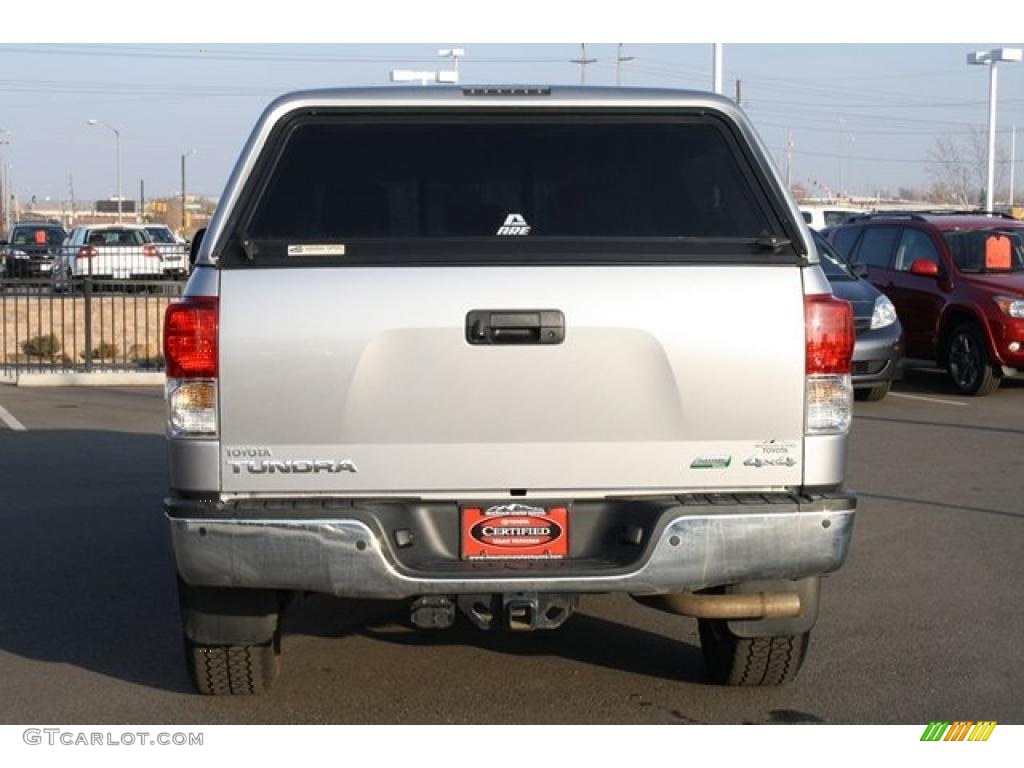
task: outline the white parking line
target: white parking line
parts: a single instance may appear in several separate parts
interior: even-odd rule
[[[6,409],[0,404],[0,418],[11,430],[18,431],[27,431],[27,428]]]
[[[968,404],[961,402],[928,397],[918,396],[900,393],[890,393],[889,396],[893,397],[909,399],[929,402],[957,406],[964,406]]]

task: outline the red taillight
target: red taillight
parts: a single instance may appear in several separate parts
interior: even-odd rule
[[[96,249],[91,246],[83,246],[79,247],[75,255],[75,259],[88,259],[96,257]]]
[[[167,376],[171,378],[195,378],[212,379],[218,376],[218,299],[214,297],[187,298],[180,303],[170,304],[166,309],[163,342]]]
[[[159,250],[155,246],[151,245],[144,245],[142,250],[144,257],[159,257]]]
[[[851,305],[847,301],[836,298],[830,294],[806,295],[804,301],[805,314],[806,374],[850,374],[855,338],[854,322]]]

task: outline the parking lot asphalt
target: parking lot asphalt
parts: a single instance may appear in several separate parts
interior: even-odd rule
[[[296,601],[284,622],[282,677],[270,695],[245,699],[209,699],[192,694],[183,663],[174,589],[174,564],[160,502],[166,488],[162,392],[158,389],[22,389],[0,386],[0,405],[24,430],[0,423],[0,723],[51,723],[921,723],[958,719],[1024,723],[1022,652],[1024,561],[1024,383],[1012,382],[987,398],[959,398],[936,372],[914,371],[881,403],[857,403],[847,480],[861,494],[854,542],[846,566],[825,581],[820,615],[803,671],[795,683],[776,689],[727,689],[705,682],[695,622],[646,609],[624,596],[585,596],[579,613],[555,633],[486,634],[463,626],[435,634],[409,629],[401,605],[310,596]]]

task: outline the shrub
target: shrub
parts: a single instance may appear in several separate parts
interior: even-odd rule
[[[117,357],[118,353],[118,349],[116,345],[110,342],[102,342],[92,349],[92,359],[112,359]],[[84,352],[80,354],[83,360],[87,357]]]
[[[51,334],[38,336],[29,339],[22,343],[22,349],[27,356],[34,357],[39,357],[52,358],[61,350],[61,344],[59,339],[52,333]]]
[[[133,359],[141,361],[150,359],[157,355],[156,345],[149,343],[137,343],[131,345],[129,349],[129,357]]]

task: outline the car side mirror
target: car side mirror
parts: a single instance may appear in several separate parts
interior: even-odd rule
[[[860,278],[866,278],[868,275],[868,267],[865,263],[856,262],[849,265],[854,275]]]
[[[910,268],[910,273],[915,275],[929,277],[939,277],[939,266],[933,261],[926,259],[917,259],[912,262]]]
[[[205,227],[196,231],[193,236],[190,246],[189,259],[189,263],[190,269],[195,266],[201,243],[206,232],[206,228]]]

